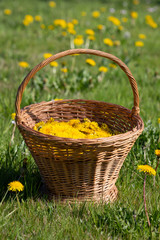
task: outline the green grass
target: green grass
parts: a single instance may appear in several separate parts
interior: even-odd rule
[[[159,44],[160,8],[150,14],[147,9],[159,5],[159,1],[153,1],[148,4],[144,0],[138,5],[133,5],[131,0],[125,1],[129,4],[124,7],[122,1],[88,1],[80,0],[70,1],[58,0],[56,8],[51,9],[45,0],[26,1],[14,0],[16,1],[0,0],[0,20],[1,24],[0,31],[0,44],[1,48],[0,63],[0,161],[0,239],[136,239],[160,239],[160,189],[159,185],[160,175],[159,168],[155,179],[151,176],[147,176],[146,195],[147,206],[151,223],[151,230],[148,226],[143,204],[143,174],[137,171],[137,165],[145,163],[155,168],[157,161],[154,151],[157,147],[159,135],[158,122],[160,107],[160,97]],[[141,116],[144,121],[145,129],[137,141],[123,164],[117,183],[119,194],[117,201],[113,204],[75,203],[62,203],[47,200],[47,196],[43,192],[43,186],[38,169],[17,129],[15,133],[14,143],[10,144],[13,127],[11,120],[11,113],[15,111],[14,105],[18,87],[28,72],[36,65],[44,59],[42,54],[49,52],[53,54],[70,48],[75,36],[68,34],[64,38],[61,33],[66,30],[58,28],[49,31],[48,27],[57,18],[63,18],[68,22],[78,18],[79,23],[75,28],[78,35],[83,35],[85,44],[79,47],[85,47],[87,40],[85,29],[90,28],[95,31],[96,40],[89,43],[89,48],[97,49],[114,54],[127,64],[137,82],[139,91]],[[113,69],[108,66],[111,61],[98,57],[82,55],[78,56],[71,56],[58,60],[59,65],[54,74],[52,68],[48,66],[41,70],[27,86],[23,96],[21,108],[35,102],[46,101],[56,98],[77,98],[98,100],[118,104],[131,109],[133,105],[133,94],[128,79],[120,68]],[[8,183],[18,179],[25,185],[24,191],[18,195],[18,202],[15,193],[8,192],[5,197]],[[21,24],[26,14],[42,16],[46,29],[40,29],[40,23],[34,22],[28,26]],[[109,15],[114,15],[120,19],[124,16],[128,18],[128,23],[122,23],[124,28],[121,32],[106,19]],[[159,25],[155,30],[145,23],[145,17],[149,13]],[[120,46],[109,47],[102,42],[105,37],[122,42]],[[139,49],[133,44],[138,40],[138,33],[143,33],[147,36],[143,41],[145,46]],[[101,13],[99,20],[91,17],[92,11],[99,9],[106,6],[106,12]],[[108,70],[101,82],[99,80],[100,74],[98,70],[101,65],[107,66]],[[97,62],[95,67],[88,66],[85,61],[89,56]],[[21,61],[26,61],[30,65],[28,69],[23,69],[17,64]],[[139,15],[135,22],[131,20],[130,11],[137,11]],[[97,24],[102,24],[106,27],[103,33],[98,33]],[[22,172],[23,160],[27,157],[27,167],[23,176]],[[60,70],[65,63],[69,73],[63,74]],[[12,9],[12,14],[8,16],[2,12],[7,8]],[[125,32],[130,32],[131,36],[127,40],[124,36]],[[119,11],[126,8],[127,13],[123,16]],[[87,17],[82,17],[81,13],[85,9]],[[109,8],[115,8],[115,13],[110,13]]]

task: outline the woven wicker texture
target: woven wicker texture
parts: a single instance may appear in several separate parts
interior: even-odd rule
[[[16,123],[39,169],[41,176],[45,183],[50,197],[59,198],[62,200],[73,200],[88,201],[88,200],[112,202],[117,198],[118,191],[115,185],[119,172],[126,157],[136,140],[143,130],[143,122],[139,115],[139,98],[137,84],[129,69],[121,60],[110,54],[95,50],[87,49],[74,49],[59,53],[45,60],[35,67],[31,71],[26,77],[18,89],[16,100]],[[44,102],[33,104],[20,110],[20,106],[24,90],[30,80],[35,74],[39,70],[51,62],[65,56],[74,54],[76,53],[91,54],[108,58],[117,63],[128,77],[133,91],[134,103],[134,107],[130,110],[124,107],[114,104],[91,100],[78,99],[74,100],[65,100]],[[113,130],[118,130],[121,134],[106,138],[88,139],[78,139],[64,138],[43,134],[33,130],[34,125],[40,121],[47,121],[52,117],[57,121],[67,121],[71,119],[82,119],[87,118],[100,124],[105,123]]]

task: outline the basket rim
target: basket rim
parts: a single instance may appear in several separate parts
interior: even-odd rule
[[[41,133],[27,126],[24,122],[18,121],[16,121],[17,126],[22,129],[26,131],[27,130],[30,134],[49,141],[54,141],[68,143],[76,143],[87,144],[106,143],[115,142],[115,141],[127,139],[132,136],[137,135],[137,132],[142,132],[144,128],[144,124],[142,118],[138,115],[133,115],[134,118],[137,119],[137,123],[139,120],[139,129],[138,126],[134,127],[131,131],[126,131],[128,132],[118,134],[113,136],[107,137],[98,138],[90,139],[83,139],[85,138],[80,139],[68,138],[55,136]],[[62,99],[64,100],[59,100],[43,101],[38,103],[34,103],[30,105],[23,107],[25,108],[20,109],[20,116],[22,112],[23,111],[34,105],[38,105],[42,103],[49,103],[59,104],[67,102],[81,102],[79,101],[87,102],[100,103],[112,105],[116,107],[120,107],[122,109],[127,110],[131,115],[132,111],[131,110],[120,105],[115,104],[102,101],[93,100],[81,99]]]

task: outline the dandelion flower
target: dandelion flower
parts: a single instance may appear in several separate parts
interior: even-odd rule
[[[81,46],[84,42],[83,38],[75,38],[74,40],[74,44],[78,46]]]
[[[54,67],[58,67],[58,63],[55,61],[54,61],[50,63],[50,66]]]
[[[113,16],[109,16],[108,19],[108,20],[114,24],[114,25],[119,26],[120,26],[121,23],[119,19]]]
[[[137,168],[140,172],[144,172],[150,174],[151,176],[151,174],[155,176],[156,174],[156,172],[151,166],[147,165],[138,165],[138,168]]]
[[[78,23],[78,20],[76,19],[72,19],[72,23],[75,25],[79,24]]]
[[[138,13],[134,11],[133,11],[130,13],[132,18],[134,19],[138,18]]]
[[[137,36],[141,39],[146,39],[146,35],[144,34],[140,34]]]
[[[65,68],[61,68],[61,72],[65,73],[69,72],[68,71],[67,67],[63,67]]]
[[[159,157],[160,157],[160,149],[156,149],[158,150],[155,150],[155,154]]]
[[[66,28],[67,26],[67,24],[65,20],[63,19],[55,19],[53,23],[54,23],[55,26],[60,26],[62,28]]]
[[[100,12],[99,11],[96,11],[92,12],[92,17],[95,18],[99,18],[100,14]]]
[[[4,9],[4,14],[7,15],[11,15],[12,13],[13,12],[9,9]]]
[[[73,35],[77,34],[76,33],[76,32],[73,28],[69,28],[67,29],[68,33],[69,33]]]
[[[49,4],[50,7],[52,8],[56,7],[56,3],[54,1],[50,1]]]
[[[94,41],[95,40],[95,36],[89,35],[88,38],[89,40]]]
[[[60,99],[56,98],[53,100],[56,101],[62,100],[64,99]]]
[[[84,11],[82,11],[81,14],[81,16],[86,16],[88,14]]]
[[[45,29],[46,28],[45,24],[42,24],[40,25],[41,29]]]
[[[120,46],[121,44],[122,43],[118,40],[115,40],[114,43],[115,46]]]
[[[16,114],[17,113],[12,113],[11,116],[12,120],[15,120]]]
[[[104,66],[100,66],[102,67],[99,67],[99,71],[101,72],[105,72],[104,73],[108,71],[108,68]]]
[[[126,23],[128,20],[128,18],[124,17],[122,18],[122,22]]]
[[[136,41],[135,44],[136,47],[143,47],[144,45],[145,44],[141,41]]]
[[[34,20],[33,16],[31,15],[26,15],[25,18],[29,23],[32,23]]]
[[[118,26],[118,30],[122,31],[123,30],[123,26]]]
[[[158,122],[160,125],[160,118],[158,118]]]
[[[136,5],[140,4],[139,3],[139,0],[133,0],[133,4]]]
[[[96,64],[96,62],[92,59],[88,58],[90,59],[86,59],[86,63],[90,65],[91,66],[95,66]]]
[[[12,181],[14,182],[10,182],[8,185],[8,190],[11,191],[19,191],[19,192],[24,190],[24,188],[23,184],[18,181]]]
[[[110,39],[109,38],[105,38],[103,41],[106,45],[111,46],[113,46],[113,41]]]
[[[22,62],[19,62],[19,66],[23,68],[28,68],[29,66],[30,65],[26,62],[24,61],[20,61]]]
[[[42,17],[40,15],[36,15],[35,17],[35,21],[39,22],[42,21]]]
[[[74,28],[74,24],[72,22],[68,22],[67,25],[67,27],[73,29]]]
[[[99,30],[103,30],[104,29],[104,25],[100,24],[97,26],[98,31]]]
[[[109,67],[113,68],[117,68],[117,66],[115,64],[111,63],[110,62]]]
[[[52,54],[50,53],[45,53],[44,52],[43,57],[46,59],[52,56]]]
[[[68,33],[64,31],[60,34],[62,34],[62,36],[66,36],[67,34]]]
[[[89,35],[93,35],[92,36],[96,33],[91,29],[86,29],[85,33]]]
[[[101,7],[100,10],[101,12],[105,12],[106,10],[106,8],[105,7]]]
[[[146,15],[145,18],[147,24],[153,28],[157,28],[158,27],[157,23],[153,20],[152,16],[148,15]]]

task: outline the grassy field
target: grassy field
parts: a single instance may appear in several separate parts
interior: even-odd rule
[[[49,1],[41,0],[28,0],[20,1],[0,0],[0,47],[0,128],[1,132],[0,143],[0,239],[117,239],[160,239],[160,172],[159,168],[155,177],[148,175],[146,186],[146,199],[151,227],[148,226],[143,203],[143,184],[144,174],[137,171],[137,166],[141,164],[147,164],[155,168],[157,163],[155,152],[158,143],[159,133],[158,119],[160,115],[160,71],[159,66],[160,58],[159,51],[160,1],[126,1],[115,0],[109,1],[57,0],[55,7],[53,2],[49,6]],[[58,202],[48,201],[46,196],[42,194],[43,188],[40,175],[37,167],[17,129],[12,144],[10,144],[14,126],[11,119],[11,114],[16,111],[14,105],[18,87],[26,75],[32,68],[43,60],[45,53],[54,54],[71,48],[89,48],[101,50],[115,55],[127,64],[137,82],[140,98],[140,114],[144,122],[145,128],[143,133],[136,142],[123,165],[116,185],[119,191],[118,199],[113,204],[71,203],[62,204]],[[86,55],[66,57],[57,61],[58,66],[48,66],[38,72],[25,89],[22,101],[21,107],[37,102],[46,101],[57,98],[72,99],[91,99],[118,104],[131,109],[133,105],[133,94],[128,79],[120,68],[107,59]],[[24,186],[24,191],[17,195],[13,192],[7,192],[7,184],[15,180],[20,180]],[[24,175],[22,171],[23,161],[27,157],[27,165]],[[88,57],[95,61],[95,66],[90,65],[85,62]],[[99,71],[101,66],[105,67],[106,72]],[[63,19],[60,23],[56,24],[55,19]],[[90,34],[86,33],[86,29],[91,29]],[[20,62],[25,62],[26,66],[21,66]]]

